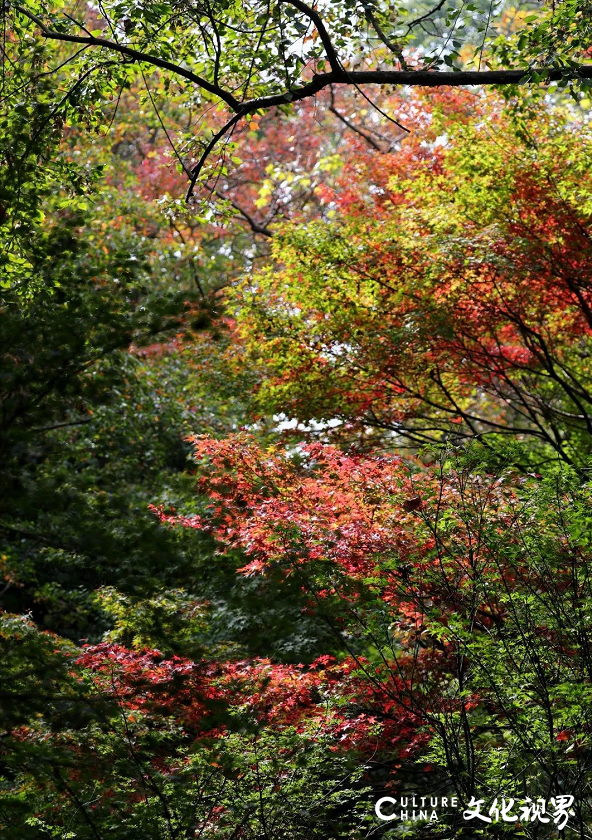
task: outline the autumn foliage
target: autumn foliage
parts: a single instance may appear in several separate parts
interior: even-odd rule
[[[586,459],[591,397],[587,389],[589,336],[592,324],[590,290],[590,182],[581,149],[589,143],[587,128],[576,134],[564,120],[550,116],[534,125],[515,120],[495,102],[491,108],[469,95],[430,98],[430,111],[409,115],[419,123],[395,154],[359,153],[344,165],[336,186],[322,190],[323,200],[333,208],[333,222],[284,227],[274,244],[275,263],[248,281],[236,295],[241,333],[250,363],[262,364],[263,374],[259,400],[263,411],[283,412],[304,422],[340,420],[350,428],[372,430],[384,438],[417,444],[441,440],[442,436],[533,439],[533,452],[579,465]]]
[[[43,195],[27,180],[17,210],[31,224],[7,234],[15,280],[1,307],[8,348],[1,361],[6,393],[0,425],[5,507],[0,515],[3,659],[0,826],[11,838],[301,840],[400,836],[374,818],[373,804],[380,795],[436,790],[459,799],[461,810],[441,816],[446,836],[473,839],[460,815],[471,798],[576,796],[580,837],[592,813],[590,503],[592,286],[590,128],[571,105],[448,90],[379,94],[373,109],[361,93],[322,93],[328,116],[321,124],[312,101],[250,117],[226,145],[220,171],[196,190],[201,203],[182,204],[181,193],[196,152],[184,133],[185,107],[161,86],[154,93],[171,127],[165,132],[139,77],[132,78],[112,108],[114,147],[85,147],[77,127],[67,126],[57,154],[73,183],[59,192],[55,168],[43,171]],[[398,828],[419,840],[437,835],[422,821]],[[83,189],[78,161],[86,148],[94,169]],[[523,824],[516,836],[547,837],[553,829]],[[203,116],[202,131],[212,131],[219,113]]]

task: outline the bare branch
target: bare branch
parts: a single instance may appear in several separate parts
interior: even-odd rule
[[[50,425],[38,427],[32,427],[31,432],[40,432],[49,431],[62,428],[84,425],[89,423],[92,421],[92,417],[86,417],[75,420],[55,423]]]
[[[382,153],[383,151],[379,144],[373,139],[371,135],[367,133],[353,123],[336,109],[334,102],[334,94],[331,88],[331,103],[328,110],[335,115],[343,124],[355,133],[362,137],[363,139],[377,151]]]
[[[415,26],[421,24],[424,20],[428,19],[445,5],[446,0],[439,0],[436,6],[426,13],[408,23],[407,26],[408,30],[410,30]]]
[[[426,87],[501,86],[514,85],[538,73],[545,82],[562,81],[566,72],[564,68],[535,67],[531,68],[480,71],[392,70],[344,71],[315,74],[310,82],[288,92],[269,95],[250,100],[241,106],[244,114],[305,99],[314,95],[330,85],[335,84],[356,86],[368,84],[372,85]],[[569,69],[570,75],[584,79],[592,79],[592,65],[580,65]]]
[[[207,159],[213,149],[226,133],[243,117],[244,113],[238,113],[233,116],[210,140],[196,165],[191,171],[191,178],[189,187],[185,199],[189,200],[193,195],[196,183]]]

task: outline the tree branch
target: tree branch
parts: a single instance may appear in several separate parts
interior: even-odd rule
[[[361,137],[377,151],[382,153],[383,151],[380,145],[366,132],[353,123],[336,109],[334,101],[334,94],[332,88],[330,92],[331,99],[331,103],[328,110],[335,115],[346,127]]]
[[[202,169],[208,157],[215,146],[222,137],[243,117],[246,112],[242,111],[236,114],[229,120],[225,124],[211,139],[206,146],[197,164],[191,171],[191,177],[190,184],[186,196],[186,200],[189,200],[193,195],[196,183]]]
[[[408,30],[410,30],[415,26],[421,24],[425,20],[429,18],[438,11],[442,9],[446,2],[446,0],[440,0],[435,7],[434,7],[426,13],[408,23],[407,26]]]
[[[316,11],[301,0],[280,0],[280,2],[287,2],[296,8],[308,17],[313,23],[318,32],[331,68],[332,72],[342,72],[342,66],[329,35],[320,15]]]
[[[267,227],[258,223],[244,208],[222,192],[214,188],[214,194],[220,199],[228,202],[247,222],[254,233],[257,233],[271,238],[273,235],[272,231]]]
[[[405,59],[403,55],[401,47],[387,37],[374,15],[370,7],[370,6],[363,4],[366,19],[375,31],[382,42],[397,58],[403,70],[405,71],[409,69]]]
[[[86,36],[78,36],[67,33],[63,33],[48,29],[40,18],[18,4],[13,7],[20,13],[39,26],[43,37],[54,40],[100,47],[119,53],[135,61],[141,61],[169,71],[190,81],[224,101],[234,112],[241,108],[239,103],[231,93],[179,65],[161,58],[107,39],[90,35]]]
[[[208,157],[218,142],[245,116],[259,110],[265,110],[310,98],[331,85],[349,85],[358,89],[362,85],[428,87],[499,86],[512,85],[531,80],[550,82],[565,79],[567,74],[570,78],[592,79],[592,65],[573,66],[568,69],[557,67],[534,67],[498,70],[463,70],[453,71],[427,70],[362,70],[348,72],[342,65],[320,14],[303,0],[278,0],[288,3],[308,17],[317,29],[331,68],[330,72],[314,74],[311,80],[294,89],[255,98],[242,103],[230,92],[178,64],[108,39],[91,35],[80,36],[48,29],[41,18],[19,5],[14,6],[15,10],[36,24],[45,38],[111,50],[137,62],[143,62],[182,77],[226,103],[234,114],[208,142],[197,164],[191,171],[187,199],[192,198],[197,180]],[[406,66],[396,47],[383,33],[370,10],[368,19],[383,42],[397,55],[402,66]],[[443,0],[428,14],[432,14],[443,6]],[[423,18],[418,18],[409,25],[418,24]],[[268,234],[262,229],[255,232]]]
[[[566,71],[571,76],[592,80],[592,65],[573,66],[569,69],[543,66],[500,70],[443,71],[431,70],[385,70],[347,71],[342,68],[319,14],[300,0],[282,0],[302,10],[314,23],[318,30],[328,55],[332,71],[314,75],[312,80],[298,88],[280,93],[263,96],[241,103],[229,92],[179,65],[161,58],[103,38],[91,36],[85,37],[49,30],[40,18],[17,4],[14,8],[39,26],[43,37],[61,41],[101,47],[169,71],[190,81],[226,102],[236,115],[241,117],[260,109],[269,108],[310,97],[331,84],[403,86],[417,87],[514,85],[537,74],[546,82],[559,81],[565,77]]]
[[[30,428],[32,432],[40,432],[49,431],[62,428],[82,425],[90,423],[93,418],[91,417],[86,417],[75,420],[55,423],[51,425]]]
[[[356,86],[365,84],[391,86],[431,87],[496,86],[515,85],[535,74],[544,75],[544,82],[558,81],[564,78],[566,70],[559,68],[537,67],[519,69],[476,71],[394,70],[344,71],[315,74],[312,80],[301,87],[285,93],[274,94],[257,98],[244,103],[241,107],[243,114],[301,100],[312,96],[332,84],[340,84]],[[586,79],[592,79],[592,65],[581,65],[571,70],[573,76]]]

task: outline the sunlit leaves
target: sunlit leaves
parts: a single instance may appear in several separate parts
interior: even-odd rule
[[[262,369],[258,406],[295,416],[303,422],[341,420],[338,437],[363,426],[398,442],[420,444],[430,440],[501,434],[532,437],[541,447],[540,455],[584,464],[589,452],[588,347],[591,328],[589,290],[584,279],[589,271],[590,182],[579,163],[582,146],[590,143],[585,123],[575,136],[570,120],[557,115],[536,123],[522,116],[515,120],[512,112],[458,95],[446,98],[433,109],[429,129],[422,126],[422,138],[411,136],[389,155],[352,148],[337,179],[341,187],[318,190],[334,212],[331,226],[319,221],[284,227],[273,246],[275,263],[249,279],[235,293],[239,328],[250,358]],[[563,431],[552,430],[555,413]],[[477,117],[471,118],[469,105],[477,108]]]

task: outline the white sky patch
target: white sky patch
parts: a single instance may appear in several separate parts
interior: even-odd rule
[[[318,432],[334,428],[342,425],[343,421],[337,418],[333,418],[325,421],[321,421],[311,420],[306,423],[302,423],[296,418],[289,418],[284,414],[273,415],[273,420],[276,425],[273,431],[280,432],[291,430],[296,430],[304,432],[309,432],[311,431]]]

